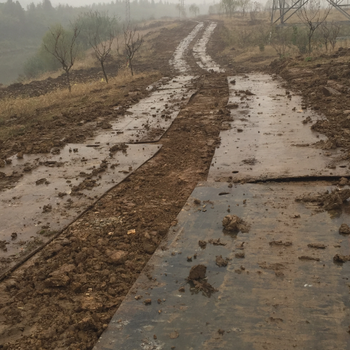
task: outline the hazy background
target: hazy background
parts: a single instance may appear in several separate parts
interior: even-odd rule
[[[48,70],[55,69],[43,52],[39,53],[43,37],[51,25],[61,24],[65,27],[82,13],[92,10],[118,17],[123,22],[125,18],[125,4],[124,0],[105,1],[81,0],[62,1],[36,0],[32,1],[28,0],[0,0],[0,84],[9,84],[15,82],[19,76],[25,76],[31,79]],[[167,17],[178,17],[178,11],[175,6],[179,1],[165,0],[131,0],[131,19],[140,24],[145,21]],[[192,0],[186,4],[187,8],[196,1],[201,14],[208,14],[209,2],[197,0]],[[34,74],[27,75],[28,70]]]

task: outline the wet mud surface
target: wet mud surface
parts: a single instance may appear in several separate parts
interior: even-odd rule
[[[319,192],[333,189],[325,183],[317,183],[236,185],[228,190],[227,185],[216,183],[203,183],[196,188],[179,215],[177,225],[170,230],[167,243],[155,252],[149,263],[149,279],[142,273],[94,349],[135,349],[139,348],[160,349],[168,347],[202,349],[228,349],[233,343],[237,349],[262,349],[267,346],[271,349],[293,348],[311,349],[348,348],[349,338],[346,330],[350,321],[347,278],[350,266],[342,257],[350,248],[347,236],[340,235],[338,229],[341,224],[350,221],[349,205],[345,204],[337,210],[318,214],[294,199],[301,194],[310,191]],[[251,224],[250,232],[225,233],[222,220],[228,210]],[[187,278],[192,275],[193,280],[206,278],[217,291],[209,297],[196,289]],[[225,246],[206,245],[201,247],[197,244],[199,240],[221,239]],[[192,205],[194,199],[212,202],[205,207]],[[218,265],[218,256],[228,258],[226,267]],[[339,264],[332,261],[335,254],[339,255],[343,263]],[[146,306],[143,302],[145,297],[153,302]],[[170,338],[172,331],[180,335],[175,339]],[[226,196],[219,195],[223,190],[227,191]],[[189,262],[188,256],[197,257]],[[198,270],[198,265],[206,268]],[[136,300],[135,295],[143,296]]]
[[[292,89],[307,85],[308,75],[293,78],[282,72],[285,66],[276,64],[269,69],[279,70],[288,82],[260,74],[228,76],[221,71],[249,72],[245,69],[227,67],[217,54],[223,48],[221,23],[188,21],[174,29],[161,29],[163,41],[157,39],[153,47],[160,52],[156,62],[143,62],[138,66],[150,69],[159,65],[164,78],[142,84],[143,91],[129,89],[127,101],[109,106],[119,118],[107,117],[99,128],[85,135],[77,149],[86,148],[87,158],[96,151],[101,156],[93,169],[82,168],[78,176],[74,173],[70,184],[62,181],[62,190],[52,190],[57,196],[41,206],[41,215],[47,217],[57,210],[54,203],[88,198],[108,182],[127,176],[82,214],[56,238],[0,283],[0,347],[7,349],[172,349],[228,349],[234,344],[237,349],[345,349],[349,347],[348,329],[350,322],[348,294],[350,212],[348,200],[348,181],[346,177],[328,182],[317,181],[317,176],[346,176],[348,169],[346,131],[332,127],[338,119],[331,119],[328,108],[311,109],[315,97],[305,98],[315,82],[309,84],[301,98]],[[54,187],[45,171],[57,170],[57,177],[64,168],[45,161],[30,172],[45,170],[42,176],[21,178],[28,156],[23,152],[23,159],[13,158],[16,180],[31,179],[30,186],[37,189]],[[140,159],[146,153],[151,158],[138,168],[127,168],[131,158],[124,163],[130,174],[120,173],[114,159],[124,166],[122,159],[133,150]],[[5,240],[0,240],[0,252],[10,248],[7,241],[18,242],[21,236],[13,231]],[[327,103],[335,109],[338,97],[333,96]],[[79,154],[68,149],[67,160]],[[303,183],[303,177],[312,177],[312,181]],[[17,196],[7,203],[16,205]],[[40,227],[44,236],[51,233]],[[277,177],[281,183],[268,182]],[[64,144],[57,146],[64,154]],[[103,160],[110,162],[106,170]]]
[[[327,145],[329,141],[324,135],[310,128],[313,123],[325,120],[324,116],[306,108],[303,103],[301,97],[287,90],[282,87],[283,81],[264,74],[250,74],[242,76],[228,77],[230,95],[228,107],[231,111],[233,122],[228,125],[229,130],[221,132],[221,145],[216,151],[208,179],[218,181],[229,178],[233,181],[284,177],[323,176],[345,176],[350,174],[347,160],[343,158],[344,153],[337,149],[328,149]]]
[[[0,286],[1,313],[0,322],[1,345],[7,349],[30,348],[57,349],[92,349],[101,334],[149,259],[166,234],[170,226],[176,224],[176,217],[196,184],[206,178],[222,124],[230,117],[226,109],[228,93],[225,75],[219,75],[199,77],[193,84],[197,91],[183,108],[159,142],[152,143],[149,147],[163,146],[154,157],[134,172],[124,181],[105,195],[59,236],[2,282]],[[114,149],[115,143],[109,143],[116,158],[125,150],[124,143]],[[141,144],[128,144],[126,151],[133,147],[141,148]],[[43,179],[37,186],[48,186]],[[91,186],[91,182],[84,185]]]
[[[41,246],[53,236],[61,231],[87,209],[91,206],[105,193],[122,181],[145,162],[155,155],[161,147],[160,145],[128,145],[124,152],[120,151],[112,154],[110,152],[111,147],[105,144],[94,144],[92,148],[81,144],[69,144],[56,156],[47,157],[26,156],[20,161],[14,157],[12,164],[12,170],[22,167],[29,162],[34,167],[31,171],[19,180],[15,187],[1,192],[0,217],[1,224],[0,233],[0,241],[4,242],[0,255],[0,275],[4,274],[13,266],[26,258],[32,251]]]

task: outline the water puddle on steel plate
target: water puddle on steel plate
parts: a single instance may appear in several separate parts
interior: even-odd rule
[[[119,145],[123,148],[118,151],[107,145],[93,144],[89,145],[77,144],[69,144],[57,155],[24,155],[23,159],[12,158],[12,165],[7,165],[3,171],[9,175],[13,171],[21,172],[30,163],[33,169],[27,172],[14,187],[1,191],[0,210],[0,274],[4,273],[9,268],[26,257],[32,250],[40,246],[78,217],[83,212],[105,193],[123,180],[144,163],[157,153],[161,146],[144,144],[132,145]]]
[[[324,118],[315,112],[307,109],[302,109],[301,97],[287,92],[281,86],[283,80],[273,80],[271,76],[262,74],[253,74],[248,76],[228,77],[230,95],[228,107],[234,120],[228,130],[220,132],[221,143],[214,156],[208,179],[218,181],[231,176],[235,179],[256,179],[309,176],[342,176],[349,175],[348,164],[346,160],[341,160],[341,151],[333,150],[321,150],[322,144],[325,140],[324,135],[311,131],[311,125],[318,119]]]
[[[206,51],[207,45],[218,23],[212,23],[207,26],[204,32],[202,38],[198,40],[193,49],[193,54],[195,58],[197,63],[201,68],[210,72],[211,71],[220,73],[225,71],[224,69],[220,68],[220,66],[208,55]]]

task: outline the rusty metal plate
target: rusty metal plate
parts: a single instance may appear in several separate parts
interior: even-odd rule
[[[279,183],[235,185],[232,189],[221,183],[205,183],[196,188],[178,217],[178,224],[170,230],[167,242],[158,249],[112,319],[108,327],[95,346],[94,350],[129,349],[238,349],[350,349],[350,339],[348,329],[350,322],[350,312],[349,285],[350,263],[336,264],[332,260],[335,254],[349,254],[350,240],[337,232],[342,223],[350,223],[350,205],[345,203],[342,209],[330,212],[321,212],[315,207],[296,202],[295,198],[308,192],[321,192],[331,188],[322,183],[283,184]],[[207,280],[217,291],[209,297],[193,289],[186,280],[192,267],[198,264],[205,264]],[[249,232],[232,234],[223,232],[222,221],[227,214],[237,215],[251,225]],[[229,258],[227,267],[216,266],[216,257]],[[325,244],[325,249],[309,248],[308,244]],[[209,244],[210,239],[219,239],[224,245]],[[205,249],[199,248],[199,239],[208,242]],[[152,300],[150,306],[143,303],[148,299]],[[194,203],[195,199],[201,200],[200,206]],[[303,256],[311,259],[298,259]]]
[[[26,173],[15,186],[1,192],[0,211],[0,275],[16,263],[20,262],[34,249],[42,245],[74,220],[106,192],[115,186],[157,153],[161,146],[141,144],[137,145],[128,145],[125,152],[120,151],[110,154],[110,146],[97,144],[88,145],[76,144],[69,144],[57,155],[24,155],[23,159],[12,158],[12,166],[6,166],[4,172],[9,174],[14,171],[20,171],[29,164],[32,169]]]
[[[153,93],[148,97],[142,100],[127,110],[125,115],[119,118],[115,121],[111,122],[112,127],[111,131],[106,131],[94,137],[94,141],[103,143],[110,142],[125,142],[129,143],[152,142],[159,141],[164,134],[172,124],[180,111],[188,102],[195,90],[189,88],[194,78],[196,77],[190,76],[184,77],[177,77],[157,87],[158,90]]]
[[[230,97],[228,106],[234,119],[231,125],[231,129],[221,132],[221,144],[215,153],[208,178],[209,181],[219,181],[230,176],[238,180],[299,177],[304,176],[350,176],[348,160],[342,160],[343,153],[338,150],[321,150],[319,142],[326,138],[322,135],[311,130],[312,122],[324,118],[312,110],[302,109],[301,96],[286,94],[286,90],[281,88],[282,80],[273,80],[270,75],[260,74],[253,74],[249,75],[228,78]],[[230,83],[235,80],[235,84]]]

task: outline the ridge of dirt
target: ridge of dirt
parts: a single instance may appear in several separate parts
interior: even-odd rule
[[[350,53],[350,49],[339,48],[335,53],[327,55],[322,55],[317,58],[312,58],[311,61],[301,56],[294,58],[273,61],[270,65],[268,72],[278,74],[287,81],[284,86],[286,94],[288,90],[298,91],[302,93],[303,99],[303,109],[311,108],[324,115],[327,119],[321,119],[317,121],[312,125],[312,129],[324,134],[328,137],[328,142],[320,141],[318,146],[323,149],[328,150],[334,149],[340,147],[346,150],[341,160],[346,160],[350,159],[349,151],[350,149],[350,101],[349,97],[350,91],[350,65],[349,61]]]
[[[74,350],[91,349],[101,334],[149,259],[162,240],[197,183],[205,179],[208,171],[215,148],[218,143],[221,124],[230,119],[229,111],[225,108],[228,97],[228,89],[225,74],[217,75],[208,74],[200,78],[197,84],[199,91],[191,100],[188,106],[184,108],[160,142],[163,146],[160,152],[116,188],[108,193],[89,211],[39,254],[30,260],[0,285],[0,346],[4,349],[63,349]]]

